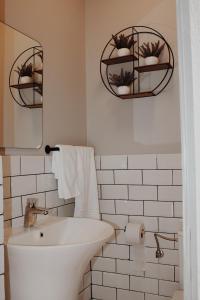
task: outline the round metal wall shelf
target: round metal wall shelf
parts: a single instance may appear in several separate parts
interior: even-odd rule
[[[161,34],[156,30],[152,28],[145,26],[132,26],[124,29],[118,32],[115,36],[122,34],[129,37],[133,37],[135,43],[131,51],[130,55],[120,57],[116,55],[115,50],[117,49],[111,45],[113,39],[111,38],[106,45],[102,53],[100,61],[100,74],[104,85],[109,92],[115,96],[122,99],[128,99],[150,97],[157,96],[166,88],[170,81],[172,77],[174,70],[174,55],[172,50],[169,44],[162,34]],[[131,93],[127,95],[118,95],[116,90],[111,84],[109,78],[110,73],[112,68],[119,73],[119,66],[122,67],[122,64],[125,71],[128,67],[128,70],[134,72],[135,81],[131,87]],[[158,64],[152,65],[144,65],[143,59],[138,55],[139,51],[139,47],[145,42],[155,42],[155,39],[160,41],[165,44],[164,57]],[[150,84],[150,82],[148,88],[143,87],[143,86],[147,80],[152,81],[153,75],[155,78],[155,73],[157,73],[156,78],[158,80]]]
[[[42,108],[42,103],[43,81],[43,72],[42,68],[36,68],[36,64],[37,64],[39,59],[40,66],[42,63],[42,58],[43,54],[42,47],[38,46],[34,46],[36,47],[31,47],[22,52],[15,60],[11,68],[9,76],[9,87],[12,97],[17,104],[22,107],[32,109],[38,108]],[[17,66],[24,66],[31,63],[33,67],[33,81],[28,83],[22,83],[20,75],[16,73]],[[41,80],[36,80],[37,75]],[[36,94],[40,95],[38,100]]]

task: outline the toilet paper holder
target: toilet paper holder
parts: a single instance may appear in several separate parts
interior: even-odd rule
[[[158,233],[154,233],[154,235],[156,242],[157,247],[156,254],[156,258],[160,258],[164,256],[164,252],[160,247],[159,241],[158,237],[159,238],[170,241],[177,242],[178,240],[178,238],[172,238],[162,235]]]
[[[145,234],[145,230],[146,229],[142,228],[141,233],[141,238],[143,239]],[[124,229],[124,232],[126,232],[127,226],[127,224]]]

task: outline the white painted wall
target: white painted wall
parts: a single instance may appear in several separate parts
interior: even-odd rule
[[[174,0],[130,0],[120,1],[110,0],[108,1],[86,0],[86,67],[87,89],[87,136],[89,145],[94,145],[99,154],[147,153],[173,153],[180,152],[180,127],[179,104],[179,92],[177,68],[176,24],[176,4]],[[164,35],[171,45],[175,55],[175,73],[171,82],[164,92],[159,96],[152,98],[122,101],[110,94],[104,87],[101,81],[99,71],[99,64],[101,53],[107,41],[111,38],[111,34],[116,33],[120,30],[131,25],[145,25],[150,26],[160,31]]]

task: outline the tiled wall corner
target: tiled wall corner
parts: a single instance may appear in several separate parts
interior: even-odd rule
[[[3,217],[4,219],[3,210],[3,188],[2,184],[3,180],[2,171],[2,157],[0,157],[0,299],[3,300],[5,299],[4,286],[4,244],[4,228]]]
[[[169,241],[160,240],[160,245],[164,250],[165,256],[159,260],[155,258],[156,245],[153,233],[158,232],[162,233],[171,237],[175,237],[177,233],[182,227],[182,199],[181,166],[181,154],[159,155],[147,155],[97,156],[96,161],[100,208],[102,219],[113,224],[115,228],[115,236],[104,246],[102,250],[92,261],[92,298],[106,300],[170,300],[173,293],[178,286],[178,262],[179,264],[177,244]],[[145,272],[136,269],[134,258],[134,247],[127,244],[124,233],[124,228],[128,222],[137,222],[144,223],[146,231],[145,244]]]
[[[80,288],[79,299],[77,300],[90,300],[91,298],[91,290],[92,276],[90,265],[90,263],[87,268],[86,272],[83,277]]]

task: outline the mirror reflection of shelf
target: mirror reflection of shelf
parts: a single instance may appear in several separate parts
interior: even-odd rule
[[[26,89],[30,88],[41,87],[41,84],[39,84],[35,82],[30,82],[32,83],[22,83],[24,84],[20,83],[22,84],[18,83],[20,84],[11,85],[12,88],[21,89]]]
[[[33,88],[35,92],[36,91],[41,97],[42,95],[42,84],[37,83],[35,82],[31,82],[33,83],[29,83],[21,84],[11,85],[11,88],[14,88],[20,90],[24,89],[28,89]]]
[[[11,68],[9,78],[9,88],[12,96],[15,102],[22,107],[27,108],[42,108],[43,85],[43,70],[42,61],[43,53],[41,47],[37,46],[28,48],[17,56]],[[31,82],[24,83],[27,81],[21,79],[26,76],[33,78]],[[13,92],[15,88],[19,93]],[[15,71],[16,71],[19,77],[16,77]],[[29,88],[30,92],[27,92]],[[21,67],[20,65],[21,62]]]

